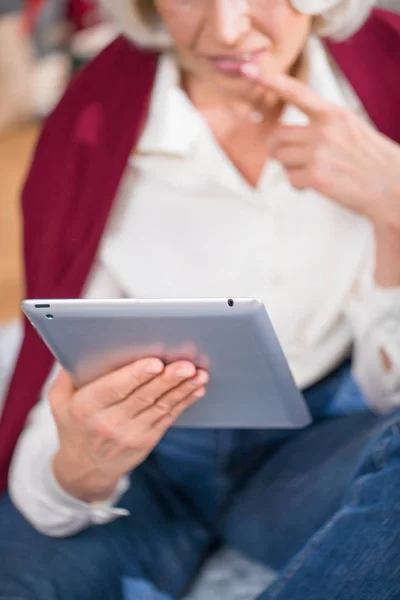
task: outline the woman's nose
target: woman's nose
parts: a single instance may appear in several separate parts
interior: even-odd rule
[[[213,0],[210,14],[209,15],[209,21],[213,35],[218,41],[226,45],[231,46],[235,45],[242,35],[245,33],[249,26],[249,19],[248,0]]]

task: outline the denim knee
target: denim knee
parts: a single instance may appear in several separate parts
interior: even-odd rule
[[[0,499],[0,600],[93,600],[123,600],[119,566],[106,544],[96,543],[96,539],[85,534],[66,539],[49,538],[38,533],[22,516],[13,505],[8,495]]]
[[[123,600],[122,588],[119,573],[116,574],[112,568],[107,573],[107,568],[102,567],[103,573],[95,564],[92,569],[87,569],[85,565],[80,571],[76,562],[70,561],[68,555],[64,555],[62,551],[51,553],[43,552],[34,547],[11,543],[7,544],[0,543],[0,600],[94,600]],[[96,563],[96,557],[92,558]]]
[[[375,493],[368,498],[368,502],[375,501],[395,502],[400,502],[400,471],[399,467],[400,451],[400,411],[397,411],[388,417],[379,419],[368,443],[364,448],[351,479],[348,493],[344,502],[351,505],[360,504],[365,500],[363,490],[371,487],[372,482],[371,475],[384,475],[386,471],[390,472],[390,481],[394,486],[395,497],[391,497],[387,489],[382,486],[374,486]]]

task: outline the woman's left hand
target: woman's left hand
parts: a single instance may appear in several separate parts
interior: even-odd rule
[[[387,223],[393,219],[400,229],[400,146],[376,130],[352,111],[325,101],[312,89],[297,79],[284,75],[271,76],[268,81],[245,67],[243,71],[245,75],[265,88],[266,93],[272,90],[287,103],[294,105],[309,117],[309,124],[302,126],[292,126],[279,123],[272,135],[271,146],[271,156],[282,164],[292,185],[298,189],[311,188],[337,202],[343,206],[368,217],[376,224]]]

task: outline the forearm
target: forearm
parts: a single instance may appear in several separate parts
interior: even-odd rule
[[[387,288],[400,286],[400,231],[393,227],[385,226],[375,226],[376,254],[375,280],[378,286]]]
[[[9,478],[9,491],[14,504],[30,523],[40,532],[51,537],[68,537],[94,524],[106,523],[127,512],[113,506],[129,486],[128,478],[121,479],[117,487],[105,503],[97,504],[86,503],[65,491],[55,476],[53,470],[53,462],[59,448],[58,434],[47,397],[47,389],[57,373],[55,369],[46,384],[41,401],[30,415],[29,423],[20,437],[11,466]]]

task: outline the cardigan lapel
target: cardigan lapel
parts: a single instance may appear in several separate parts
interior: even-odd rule
[[[64,98],[44,127],[23,194],[24,253],[27,295],[31,298],[49,297],[56,298],[79,297],[96,254],[129,154],[135,146],[146,118],[158,57],[153,53],[141,53],[123,38],[119,38],[76,77]],[[50,371],[53,358],[31,326],[25,320],[25,334],[0,423],[0,492],[5,487],[8,468],[15,445],[29,412],[38,400],[41,388]]]
[[[380,131],[400,144],[400,14],[391,13],[377,9],[362,29],[349,40],[339,44],[330,42],[327,45],[331,54],[359,97],[365,109],[372,121]]]

